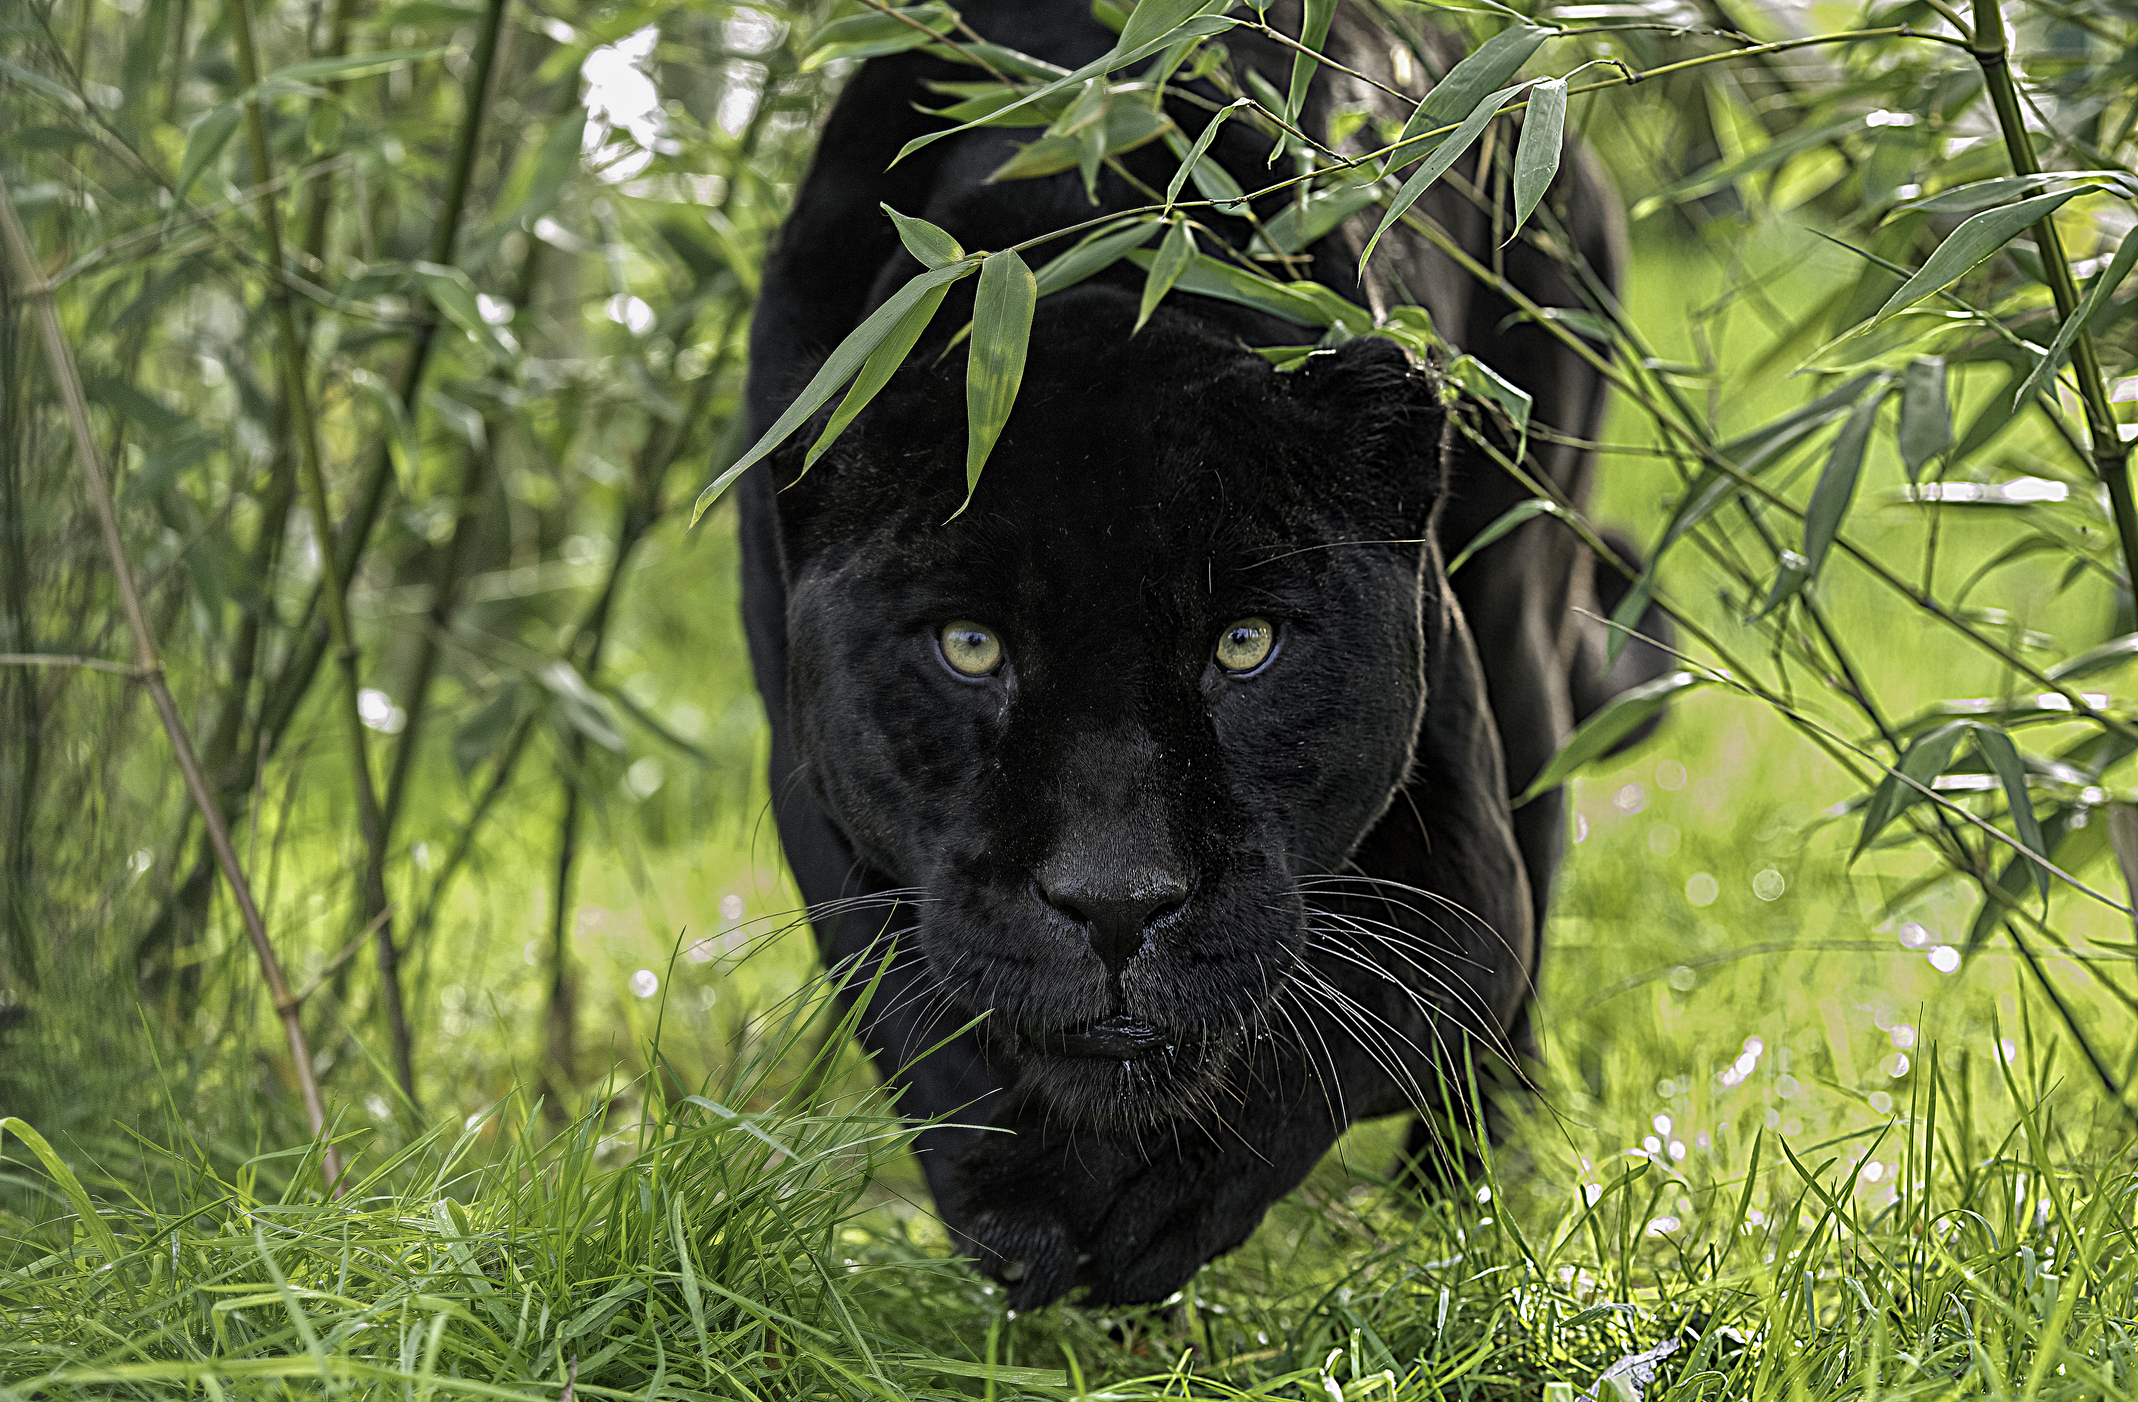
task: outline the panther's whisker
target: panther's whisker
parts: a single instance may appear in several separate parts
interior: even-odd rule
[[[1351,998],[1318,971],[1308,968],[1312,982],[1302,981],[1298,986],[1315,994],[1341,1023],[1350,1024],[1354,1039],[1363,1051],[1406,1092],[1414,1107],[1422,1109],[1426,1098],[1414,1075],[1404,1064],[1397,1043],[1430,1060],[1430,1056],[1407,1035],[1365,1006]],[[1368,1020],[1379,1023],[1389,1034],[1385,1037],[1368,1024]],[[1431,1030],[1431,1034],[1438,1041],[1438,1030]]]
[[[1481,1027],[1493,1022],[1489,1010],[1474,990],[1459,982],[1452,982],[1433,969],[1419,964],[1387,937],[1371,931],[1352,929],[1350,933],[1386,944],[1397,957],[1445,991],[1454,1007],[1475,1014]],[[1401,984],[1381,966],[1356,955],[1356,951],[1346,951],[1347,957],[1391,982]],[[1325,927],[1311,927],[1310,933],[1334,936],[1345,932]],[[1421,1011],[1426,1006],[1420,1002]],[[1323,946],[1333,949],[1337,946]]]
[[[1430,1022],[1437,1017],[1445,1017],[1450,1010],[1429,1002],[1417,991],[1355,951],[1333,942],[1323,942],[1313,946],[1374,974],[1393,987],[1403,996]],[[1500,1035],[1486,1023],[1481,1021],[1478,1027],[1461,1029],[1470,1035],[1482,1036],[1490,1042]],[[1487,1011],[1482,1004],[1470,1001],[1468,1011],[1482,1015]]]

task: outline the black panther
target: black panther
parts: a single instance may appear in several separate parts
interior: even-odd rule
[[[1591,559],[1562,524],[1539,518],[1492,544],[1449,581],[1447,556],[1528,493],[1455,430],[1440,376],[1386,339],[1361,336],[1284,373],[1249,348],[1299,341],[1299,329],[1229,303],[1176,294],[1134,335],[1142,273],[1130,263],[1040,302],[1016,409],[966,510],[963,357],[941,354],[972,311],[965,283],[882,395],[806,473],[811,424],[740,485],[747,640],[772,729],[770,775],[777,826],[830,966],[854,989],[882,967],[863,1037],[915,1120],[929,1186],[957,1244],[1029,1309],[1083,1286],[1089,1302],[1159,1301],[1240,1241],[1355,1119],[1422,1110],[1415,1160],[1445,1163],[1476,1065],[1518,1063],[1563,815],[1558,796],[1510,805],[1583,714],[1657,668],[1653,650],[1630,649],[1606,672]],[[878,206],[929,219],[970,248],[996,248],[1148,199],[1176,168],[1158,145],[1128,153],[1099,176],[1095,211],[1079,174],[990,182],[1025,132],[982,127],[892,160],[909,139],[945,127],[930,81],[970,81],[974,70],[914,52],[868,61],[845,86],[766,269],[751,342],[750,430],[762,434],[845,333],[919,270]],[[1381,313],[1397,301],[1427,306],[1442,334],[1530,391],[1538,423],[1593,440],[1604,402],[1598,374],[1415,235],[1393,233],[1359,282],[1360,229],[1347,223],[1309,249],[1306,273]],[[1571,152],[1555,200],[1570,249],[1527,238],[1497,254],[1510,281],[1544,305],[1579,306],[1570,258],[1607,288],[1620,264],[1617,207],[1589,161]],[[1114,38],[1077,0],[973,0],[963,16],[986,39],[1068,67],[1098,57]],[[1473,159],[1419,207],[1485,261],[1505,217]],[[1347,67],[1396,82],[1391,36],[1342,6],[1328,47]],[[1267,183],[1267,139],[1236,121],[1211,148],[1247,189]],[[1334,73],[1303,118],[1316,131],[1340,105],[1396,107],[1369,84]],[[1531,461],[1579,502],[1591,468],[1576,447],[1539,446]],[[1289,53],[1236,29],[1229,60],[1286,81]],[[1205,232],[1249,246],[1248,221],[1203,210]],[[1192,140],[1216,102],[1168,111]],[[1429,74],[1460,54],[1423,42]]]

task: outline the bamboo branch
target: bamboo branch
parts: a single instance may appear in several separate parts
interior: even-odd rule
[[[384,885],[386,837],[369,763],[369,745],[359,706],[360,686],[359,652],[348,616],[346,594],[340,587],[322,589],[334,651],[343,679],[340,711],[350,751],[351,774],[366,857],[360,888],[362,918],[377,921],[378,974],[392,1041],[396,1075],[405,1096],[416,1103],[411,1034],[400,995],[397,960]],[[336,556],[332,518],[323,477],[318,426],[311,405],[304,344],[298,334],[287,286],[281,276],[286,264],[278,204],[270,195],[258,201],[268,270],[267,293],[280,351],[286,407],[297,443],[299,476],[323,559],[322,585],[343,577]],[[264,186],[273,174],[265,126],[257,93],[260,77],[249,0],[233,0],[229,6],[240,79],[248,92],[243,111],[254,181]]]
[[[218,864],[233,895],[283,1027],[312,1133],[321,1142],[323,1175],[330,1190],[338,1192],[341,1173],[337,1150],[326,1139],[325,1111],[298,1009],[224,822],[169,689],[118,526],[115,503],[92,434],[82,384],[49,291],[4,183],[0,183],[0,232],[23,279],[27,298],[34,301],[53,375],[70,421],[78,457],[98,514],[100,528],[136,651],[137,667],[149,689],[189,795],[206,828]]]
[[[2134,502],[2128,467],[2128,456],[2109,399],[2102,366],[2092,334],[2082,326],[2074,337],[2070,354],[2087,422],[2093,468],[2107,490],[2129,582],[2138,591],[2138,502]],[[2022,112],[2010,62],[2009,39],[1997,0],[1975,0],[1972,54],[1981,68],[2015,175],[2032,176],[2042,173]],[[2081,298],[2052,211],[2033,227],[2045,276],[2061,322],[2073,317]]]

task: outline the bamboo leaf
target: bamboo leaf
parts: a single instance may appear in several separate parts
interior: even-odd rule
[[[1903,373],[1897,437],[1897,443],[1910,483],[1917,482],[1922,466],[1952,445],[1952,436],[1948,404],[1946,363],[1941,357],[1929,356],[1913,360]]]
[[[1815,486],[1804,517],[1806,576],[1815,579],[1851,504],[1858,483],[1865,449],[1883,398],[1875,395],[1860,402],[1837,435],[1824,470]]]
[[[589,685],[580,671],[565,659],[552,659],[533,674],[558,702],[558,711],[570,727],[612,752],[622,753],[626,746],[619,717],[612,701]]]
[[[1503,86],[1555,31],[1524,23],[1504,29],[1459,61],[1431,90],[1409,117],[1398,139],[1399,145],[1432,128],[1455,122],[1474,110],[1487,93]],[[1421,149],[1397,152],[1390,164],[1398,166],[1427,153]]]
[[[1139,0],[1120,33],[1115,53],[1120,54],[1169,41],[1174,37],[1173,31],[1211,7],[1210,0]]]
[[[1096,232],[1041,267],[1036,274],[1037,295],[1042,297],[1074,285],[1102,271],[1148,240],[1157,223],[1147,219],[1138,221],[1125,228]]]
[[[1307,52],[1295,51],[1288,90],[1283,109],[1286,124],[1297,125],[1308,89],[1320,63],[1318,55],[1326,42],[1335,7],[1335,0],[1304,0],[1302,25],[1299,42]],[[1281,130],[1269,158],[1272,164],[1281,156],[1288,134]]]
[[[1309,193],[1303,201],[1291,203],[1265,224],[1257,245],[1258,250],[1287,254],[1300,252],[1333,230],[1337,225],[1379,198],[1379,182],[1363,171],[1351,181],[1324,186]]]
[[[408,265],[417,278],[424,293],[441,314],[475,339],[496,363],[508,362],[513,354],[497,331],[482,316],[475,288],[465,272],[453,266],[417,261]]]
[[[717,499],[743,472],[770,453],[864,366],[868,358],[930,289],[957,281],[974,271],[971,262],[965,262],[927,271],[911,279],[843,339],[788,408],[749,450],[736,459],[701,492],[694,506],[690,524],[694,526]]]
[[[955,238],[937,226],[919,218],[903,214],[887,204],[880,204],[880,208],[893,220],[901,241],[909,253],[926,268],[937,269],[962,259],[965,251]]]
[[[1921,788],[1929,789],[1949,765],[1954,749],[1971,722],[1954,721],[1916,737],[1902,754],[1895,773],[1887,773],[1865,807],[1862,828],[1849,860],[1852,864],[1868,847],[1881,831],[1922,797]]]
[[[220,105],[213,109],[195,125],[188,136],[178,181],[173,194],[174,202],[183,202],[190,190],[201,174],[220,155],[237,126],[241,115],[239,105],[233,102]]]
[[[991,254],[981,265],[967,373],[968,448],[966,463],[967,495],[956,516],[968,506],[984,467],[1011,413],[1022,379],[1037,296],[1036,280],[1014,248]]]
[[[1794,551],[1784,550],[1779,555],[1777,574],[1756,617],[1764,618],[1801,592],[1811,576],[1811,569],[1805,557]]]
[[[1220,110],[1209,120],[1181,163],[1167,189],[1164,209],[1160,218],[1170,218],[1172,209],[1192,171],[1202,162],[1226,120],[1241,109],[1253,106],[1252,98],[1241,97]],[[1232,190],[1236,194],[1240,193],[1235,183]]]
[[[1488,365],[1467,353],[1458,357],[1447,366],[1447,377],[1473,394],[1497,404],[1513,423],[1518,435],[1515,460],[1519,463],[1526,452],[1526,438],[1534,400],[1529,393],[1501,376]]]
[[[2126,232],[2111,263],[2092,279],[2081,303],[2059,328],[2054,338],[2014,397],[2015,408],[2025,403],[2053,375],[2081,331],[2087,328],[2099,309],[2115,291],[2138,261],[2138,239]]]
[[[1517,503],[1477,533],[1446,567],[1446,575],[1451,576],[1474,556],[1526,522],[1540,515],[1547,515],[1572,523],[1577,518],[1565,508],[1547,498],[1531,498]]]
[[[1387,210],[1358,260],[1362,272],[1380,238],[1425,192],[1427,188],[1450,168],[1475,142],[1503,105],[1532,84],[1526,82],[1493,92],[1480,101],[1454,132],[1445,137],[1405,183],[1389,204]]]
[[[1877,327],[1901,310],[1953,283],[2024,231],[2074,197],[2097,187],[2083,186],[2076,189],[2033,197],[2015,204],[1985,211],[1968,218],[1935,250],[1925,264],[1891,296],[1863,328]]]
[[[2049,896],[2050,876],[2046,865],[2049,855],[2025,780],[2025,768],[2009,735],[1999,727],[1972,722],[1976,749],[1997,775],[2003,787],[2017,837],[2022,846],[2040,860],[2028,862],[2039,895],[2045,902]]]
[[[1375,330],[1370,312],[1314,282],[1282,283],[1199,253],[1192,264],[1182,273],[1176,285],[1180,291],[1254,308],[1295,324],[1325,328],[1338,325],[1355,335],[1369,334]],[[1138,249],[1128,254],[1129,260],[1147,269],[1154,255]]]
[[[1618,694],[1580,725],[1516,801],[1517,807],[1560,785],[1584,767],[1607,754],[1624,738],[1659,713],[1674,694],[1699,683],[1701,679],[1691,672],[1680,670]]]
[[[1896,205],[1894,215],[1911,212],[1970,213],[2004,204],[2026,190],[2054,182],[2128,179],[2124,172],[2104,169],[2054,172],[2000,177],[1963,184],[1924,198],[1907,201]]]
[[[306,90],[319,83],[375,75],[445,55],[454,51],[449,47],[442,46],[422,49],[399,50],[301,61],[265,75],[251,95],[261,97]]]
[[[881,343],[869,355],[844,399],[805,457],[804,472],[827,451],[859,412],[885,387],[932,320],[951,285],[947,281],[925,290]]]
[[[109,1262],[116,1262],[122,1254],[115,1235],[99,1213],[76,1175],[39,1132],[18,1117],[0,1118],[0,1143],[10,1132],[28,1145],[71,1203],[91,1241]]]
[[[1136,149],[1172,129],[1170,121],[1163,112],[1139,103],[1122,103],[1111,109],[1104,125],[1088,127],[1074,135],[1045,136],[1024,146],[989,175],[990,181],[1035,178],[1085,165],[1095,175],[1096,163],[1105,155]]]
[[[1534,211],[1560,166],[1567,104],[1567,85],[1564,79],[1554,78],[1543,81],[1533,89],[1517,148],[1514,176],[1515,223],[1506,240],[1511,243]]]
[[[947,5],[932,2],[898,9],[895,13],[871,11],[832,22],[818,31],[802,62],[800,71],[809,72],[836,60],[876,57],[902,52],[927,44],[954,28],[956,16]]]
[[[1235,22],[1222,17],[1233,0],[1143,0],[1129,19],[1117,44],[1107,53],[1035,89],[983,119],[923,134],[907,142],[892,161],[893,165],[926,146],[981,125],[995,123],[1010,112],[1045,99],[1091,79],[1127,65],[1158,50],[1180,34],[1208,37],[1232,28]]]
[[[2072,657],[2045,670],[2044,675],[2052,681],[2080,679],[2115,667],[2138,655],[2138,633],[2130,633],[2116,638]],[[2063,543],[2051,541],[2048,548],[2061,549]]]
[[[1184,219],[1175,223],[1165,237],[1147,271],[1137,319],[1131,335],[1139,332],[1162,300],[1197,257],[1196,243],[1190,225]]]

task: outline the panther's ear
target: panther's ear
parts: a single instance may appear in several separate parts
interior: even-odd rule
[[[1337,347],[1333,355],[1311,357],[1299,374],[1330,423],[1331,441],[1342,443],[1365,470],[1384,476],[1406,504],[1414,502],[1422,526],[1443,493],[1445,414],[1441,377],[1429,366],[1414,362],[1404,348],[1384,337],[1363,336]]]

